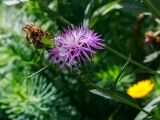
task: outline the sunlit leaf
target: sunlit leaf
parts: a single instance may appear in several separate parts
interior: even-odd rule
[[[147,104],[143,109],[149,112],[150,112],[155,108],[157,107],[157,103],[159,103],[160,101],[160,96],[157,97]],[[142,111],[140,112],[139,112],[137,116],[136,116],[134,120],[144,120],[148,115]]]
[[[26,0],[4,0],[4,3],[7,5],[14,5],[28,1]]]
[[[92,18],[94,18],[94,17],[99,15],[103,16],[109,12],[115,9],[121,9],[122,7],[122,5],[120,5],[120,0],[118,0],[108,3],[105,5],[101,7],[96,10],[95,11],[93,14]]]
[[[146,63],[151,62],[157,58],[160,53],[160,52],[156,51],[157,52],[154,52],[146,56],[143,62]]]
[[[94,94],[98,95],[107,99],[112,99],[112,96],[111,98],[110,94],[105,93],[100,90],[95,89],[91,89],[90,92]]]
[[[54,43],[53,40],[47,38],[43,38],[42,40],[43,41],[41,42],[47,46],[49,46],[49,48],[53,48],[54,47]]]
[[[93,4],[93,0],[90,0],[90,1],[87,6],[85,10],[83,22],[84,26],[88,26],[89,22],[90,14],[91,16],[91,11]]]

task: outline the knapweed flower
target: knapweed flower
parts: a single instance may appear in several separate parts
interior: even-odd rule
[[[143,98],[144,97],[153,89],[154,85],[151,81],[152,80],[143,80],[141,81],[136,84],[135,84],[132,86],[128,88],[127,92],[131,97],[136,98]]]
[[[53,56],[52,57],[51,61],[55,63],[60,63],[62,67],[65,66],[67,66],[71,68],[74,66],[76,66],[81,63],[84,62],[86,62],[87,58],[90,62],[92,60],[92,56],[96,54],[95,49],[102,49],[106,46],[102,43],[103,40],[99,37],[101,36],[94,32],[94,31],[89,29],[88,27],[84,27],[80,26],[81,27],[75,27],[64,29],[64,31],[59,35],[61,36],[57,37],[54,38],[55,42],[54,44],[55,46],[56,47],[49,51],[49,54]]]

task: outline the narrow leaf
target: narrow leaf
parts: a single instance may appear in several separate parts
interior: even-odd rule
[[[49,64],[48,66],[44,67],[31,75],[27,77],[24,78],[26,79],[30,78],[36,75],[44,70],[50,66]]]
[[[91,13],[91,11],[93,4],[93,0],[90,0],[90,1],[85,10],[83,24],[84,26],[88,26],[89,22],[89,18]]]
[[[129,63],[131,59],[130,55],[127,61],[123,67],[122,68],[120,72],[117,76],[114,82],[113,87],[114,88],[115,88],[122,75],[122,74]]]
[[[126,104],[135,108],[144,112],[149,115],[151,114],[146,111],[142,109],[144,108],[142,108],[136,103],[134,99],[127,94],[123,92],[119,91],[117,91],[110,89],[105,89],[105,90],[101,88],[97,87],[94,88],[96,89],[91,89],[90,92],[92,93],[108,99],[108,98],[111,99],[115,100],[122,103]]]
[[[108,3],[101,7],[96,10],[95,11],[93,14],[92,18],[96,17],[94,16],[102,15],[103,16],[109,12],[115,9],[120,9],[123,7],[118,3],[122,0],[118,0]]]
[[[157,103],[159,103],[160,101],[160,96],[157,97],[147,104],[143,109],[149,112],[150,112],[155,108],[157,107]],[[148,115],[142,111],[141,112],[140,111],[134,120],[144,120]]]
[[[145,57],[144,61],[142,62],[146,63],[151,62],[156,59],[159,55],[160,52],[159,51],[155,51],[157,52],[154,52],[146,56]]]
[[[144,0],[145,5],[146,5],[154,16],[160,19],[160,13],[159,10],[160,12],[160,8],[159,5],[160,7],[160,2],[159,2],[156,0]]]
[[[95,89],[91,89],[90,92],[97,95],[101,96],[107,99],[112,99],[110,96],[110,94],[104,93],[102,91]]]

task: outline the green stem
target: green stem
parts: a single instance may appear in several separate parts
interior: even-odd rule
[[[160,19],[160,15],[159,11],[155,6],[153,3],[153,0],[144,0],[144,2],[146,5],[150,10],[153,14],[154,15]]]
[[[160,73],[149,68],[131,59],[129,61],[129,62],[135,65],[148,71],[153,74],[160,74]],[[108,46],[106,47],[107,49],[108,50],[113,53],[122,58],[125,60],[128,60],[130,58],[128,57],[126,56],[121,53],[120,53],[117,51]]]
[[[25,79],[31,78],[32,77],[41,72],[47,68],[51,66],[52,65],[47,65],[49,66],[46,66],[42,68],[36,72],[29,76],[25,77]]]

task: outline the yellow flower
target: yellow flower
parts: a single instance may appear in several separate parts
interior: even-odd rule
[[[154,85],[151,81],[152,80],[143,80],[141,81],[136,84],[135,84],[132,86],[128,88],[127,92],[131,97],[136,98],[143,98],[144,97],[153,89]]]

